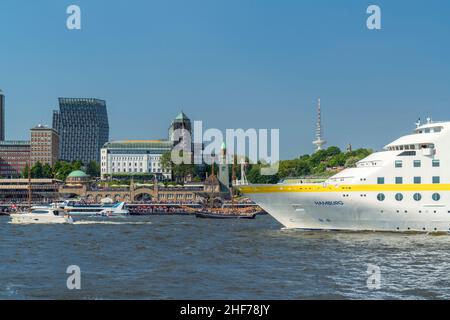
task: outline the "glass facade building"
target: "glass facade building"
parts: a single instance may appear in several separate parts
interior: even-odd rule
[[[100,164],[100,151],[103,146],[109,139],[109,124],[106,104],[105,100],[74,98],[59,98],[59,111],[54,111],[53,116],[53,128],[60,134],[60,160],[69,161],[82,161],[85,165],[92,161],[96,161]]]

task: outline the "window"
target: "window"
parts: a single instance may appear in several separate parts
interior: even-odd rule
[[[402,161],[400,160],[396,160],[395,163],[395,167],[398,168],[402,168]]]
[[[385,178],[383,177],[378,177],[377,181],[378,183],[379,184],[385,184]]]
[[[435,192],[432,196],[432,199],[435,201],[439,201],[441,197],[440,194],[436,193]]]
[[[401,177],[396,177],[395,180],[396,184],[403,184],[403,178]]]
[[[421,194],[417,193],[413,195],[413,197],[415,201],[420,201],[422,198]]]
[[[421,184],[421,177],[414,177],[414,184]]]
[[[385,195],[381,193],[377,195],[377,199],[380,201],[384,201],[385,199]]]
[[[432,160],[432,167],[440,167],[440,160]]]
[[[48,212],[49,211],[39,210],[34,210],[33,209],[32,214],[47,214]]]
[[[417,168],[421,167],[421,161],[419,160],[414,160],[414,167]]]
[[[416,156],[416,151],[405,151],[400,154],[397,156]]]
[[[398,201],[402,201],[403,199],[403,194],[399,193],[395,195],[395,199]]]

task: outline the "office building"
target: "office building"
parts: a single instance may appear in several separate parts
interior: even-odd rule
[[[82,161],[85,165],[92,161],[100,162],[100,151],[103,146],[109,139],[109,124],[106,104],[105,100],[74,98],[59,98],[59,111],[54,111],[53,116],[53,128],[59,133],[60,139],[60,159],[66,161]]]
[[[43,125],[39,125],[31,129],[31,162],[33,165],[38,162],[42,164],[48,164],[52,166],[58,161],[59,153],[59,135],[55,129]]]
[[[29,164],[30,158],[30,141],[0,141],[0,176],[5,178],[16,177],[20,177],[26,165]]]

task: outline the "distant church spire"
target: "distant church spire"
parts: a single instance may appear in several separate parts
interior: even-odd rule
[[[318,101],[317,112],[316,131],[316,138],[313,142],[313,144],[316,148],[315,152],[322,150],[324,145],[326,144],[326,142],[323,137],[322,123],[321,114],[321,101],[319,97]]]

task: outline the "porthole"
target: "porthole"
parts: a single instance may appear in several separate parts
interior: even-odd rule
[[[398,192],[395,196],[395,199],[398,201],[402,201],[403,199],[403,194],[399,193]]]
[[[384,201],[385,199],[385,195],[381,193],[377,195],[377,199],[380,201]]]
[[[415,193],[413,197],[415,201],[421,201],[422,197],[420,193]]]
[[[432,196],[432,199],[435,201],[439,201],[441,198],[440,194],[436,193],[435,192]]]

